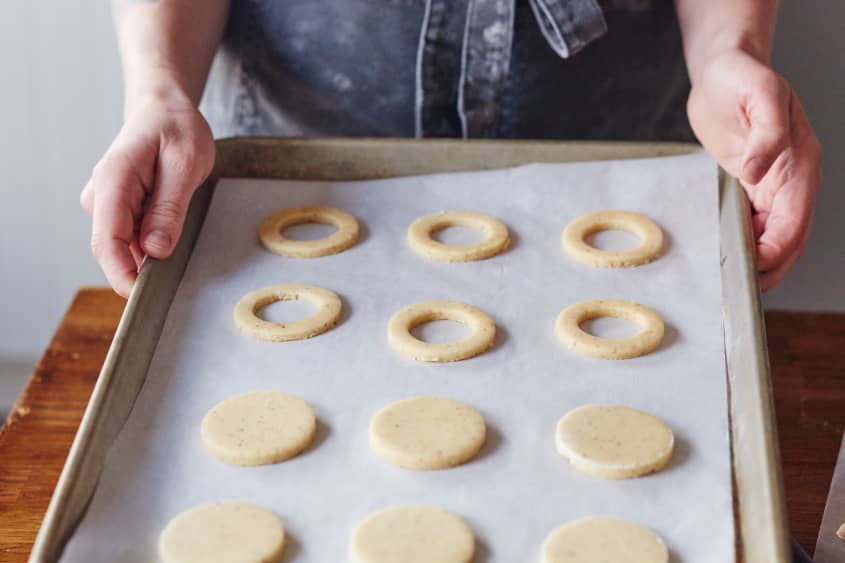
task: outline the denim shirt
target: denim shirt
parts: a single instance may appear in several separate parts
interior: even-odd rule
[[[217,135],[480,137],[659,140],[692,140],[684,107],[689,88],[675,14],[670,0],[284,0],[234,0],[221,50],[215,61],[202,107]]]

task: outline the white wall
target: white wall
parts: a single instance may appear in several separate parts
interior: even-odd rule
[[[845,102],[845,3],[838,0],[782,0],[773,63],[777,69],[791,81],[809,114],[811,122],[824,147],[824,180],[817,202],[813,232],[804,257],[784,281],[766,296],[766,306],[773,308],[845,310]]]
[[[78,196],[96,159],[118,129],[121,112],[119,70],[107,0],[64,2],[39,0],[31,2],[3,2],[0,12],[0,196],[0,361],[37,359],[78,285],[103,283],[103,279],[89,252],[89,220],[79,207]]]
[[[94,163],[119,127],[121,107],[118,65],[107,0],[84,0],[80,3],[39,0],[28,2],[5,2],[0,9],[0,77],[0,280],[0,363],[12,359],[36,360],[78,286],[105,282],[89,253],[89,222],[78,206],[78,194]],[[775,59],[778,68],[794,81],[826,149],[825,184],[820,196],[816,227],[807,255],[790,278],[766,298],[770,306],[793,308],[832,308],[845,310],[845,291],[841,288],[845,273],[845,239],[841,225],[845,219],[845,170],[841,154],[845,148],[845,75],[840,58],[845,50],[845,4],[837,1],[803,2],[799,0],[784,0]]]

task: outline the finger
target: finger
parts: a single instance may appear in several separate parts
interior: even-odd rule
[[[797,252],[789,257],[789,259],[775,269],[760,274],[760,288],[765,293],[777,285],[794,265],[800,256]]]
[[[92,181],[90,178],[80,194],[80,205],[89,216],[93,216],[94,202],[94,193]]]
[[[144,258],[144,252],[141,250],[138,233],[135,232],[129,246],[129,248],[136,266],[136,270],[139,271]]]
[[[141,248],[150,256],[161,259],[168,257],[172,252],[181,234],[186,212],[194,191],[204,180],[210,170],[210,165],[200,161],[194,148],[189,141],[163,147],[158,159],[155,184],[152,195],[141,225]]]
[[[107,158],[99,166],[93,181],[96,194],[93,212],[92,251],[112,287],[123,297],[128,297],[137,274],[137,266],[130,247],[134,238],[136,221],[144,195],[143,185],[130,167],[118,158]]]
[[[804,252],[809,236],[809,229],[804,236],[797,250],[785,261],[775,269],[760,273],[760,289],[765,292],[771,289],[779,283],[791,269],[800,259]]]
[[[821,147],[810,126],[802,105],[793,91],[791,103],[791,127],[792,146],[774,164],[762,183],[752,190],[755,209],[765,211],[766,224],[759,240],[761,244],[758,264],[761,271],[772,270],[794,252],[797,245],[806,237],[810,227],[815,194],[821,181]]]
[[[785,81],[774,72],[766,72],[751,86],[752,90],[745,102],[744,109],[750,128],[742,158],[741,179],[749,184],[756,184],[761,180],[778,157],[790,145],[790,112],[791,90]]]
[[[785,261],[797,248],[809,230],[816,191],[820,182],[820,165],[821,153],[817,142],[812,135],[798,146],[783,153],[764,180],[765,183],[771,183],[774,187],[769,190],[763,185],[763,192],[772,191],[771,201],[756,207],[767,211],[762,233],[757,240],[758,267],[760,271],[772,270]]]
[[[759,239],[763,232],[765,227],[765,223],[768,216],[768,212],[762,211],[752,215],[752,223],[754,238],[755,241]]]
[[[782,263],[795,251],[808,228],[812,209],[812,201],[805,192],[809,190],[800,181],[796,181],[781,188],[775,198],[771,212],[766,217],[762,233],[757,240],[757,251],[758,269],[764,272],[775,268]]]

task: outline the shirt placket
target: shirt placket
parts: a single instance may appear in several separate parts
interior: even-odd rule
[[[417,66],[417,85],[415,111],[417,137],[495,137],[502,95],[509,71],[514,29],[515,0],[427,0],[419,44]],[[606,25],[601,8],[595,0],[528,0],[541,30],[551,48],[562,58],[569,57],[606,32]]]
[[[470,0],[468,4],[462,54],[462,63],[458,94],[458,110],[461,121],[463,137],[495,137],[497,116],[502,91],[508,74],[513,34],[514,0]]]
[[[456,103],[459,88],[463,38],[465,25],[466,3],[459,0],[426,0],[426,4],[417,57],[417,85],[415,114],[416,137],[461,137],[461,124]]]

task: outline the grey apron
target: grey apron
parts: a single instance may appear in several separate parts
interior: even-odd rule
[[[692,140],[684,108],[689,88],[672,1],[668,0],[234,0],[221,51],[216,59],[202,107],[217,135],[482,137],[657,140]]]

